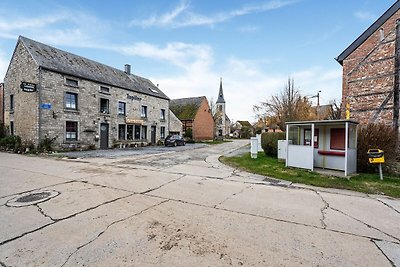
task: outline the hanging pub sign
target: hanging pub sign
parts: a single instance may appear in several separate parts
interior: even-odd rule
[[[37,88],[36,90],[36,84],[27,82],[21,82],[20,87],[23,90],[21,91],[28,92],[36,92]]]

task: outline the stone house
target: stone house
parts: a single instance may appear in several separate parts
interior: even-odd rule
[[[4,111],[3,107],[4,103],[4,83],[0,83],[0,125],[3,124],[4,120]]]
[[[125,65],[125,72],[91,60],[55,48],[21,36],[18,40],[4,80],[4,95],[5,125],[9,127],[9,134],[19,135],[24,142],[28,142],[38,146],[45,138],[54,140],[53,146],[57,149],[94,148],[104,149],[117,146],[132,146],[154,144],[163,139],[169,131],[169,98],[156,86],[148,79],[132,74],[130,65]]]
[[[232,126],[232,131],[233,137],[238,138],[249,138],[254,135],[254,129],[252,125],[249,121],[236,121]]]
[[[400,1],[397,1],[335,59],[343,66],[342,97],[342,102],[350,111],[350,118],[364,123],[375,122],[382,122],[393,125],[397,130],[399,117],[399,73],[398,69],[400,65],[400,29],[399,25],[400,13]]]
[[[214,121],[212,113],[208,102],[205,96],[199,97],[185,98],[179,99],[174,99],[170,101],[170,108],[173,113],[179,118],[183,125],[183,135],[187,134],[190,128],[192,132],[192,138],[195,140],[212,140],[214,136]]]

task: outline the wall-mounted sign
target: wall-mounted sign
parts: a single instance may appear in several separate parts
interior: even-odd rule
[[[127,99],[132,100],[142,101],[141,100],[141,98],[135,95],[135,96],[127,94]]]
[[[139,119],[129,118],[127,116],[126,121],[126,123],[129,124],[138,124],[142,125],[144,122],[144,121]]]
[[[51,103],[42,103],[41,106],[42,109],[51,109],[52,107]]]
[[[21,91],[28,92],[36,92],[37,88],[36,89],[36,84],[27,82],[21,82],[20,87],[23,90]]]

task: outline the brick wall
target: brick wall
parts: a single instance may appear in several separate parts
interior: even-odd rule
[[[4,93],[3,87],[3,83],[0,83],[0,124],[3,124],[4,118],[3,103],[3,91]]]
[[[212,140],[214,136],[214,121],[208,102],[206,98],[204,98],[196,114],[193,125],[193,139],[198,140]]]
[[[343,61],[343,74],[342,97],[342,103],[350,103],[351,118],[363,123],[374,122],[382,122],[389,124],[393,124],[393,97],[392,93],[394,88],[396,30],[396,21],[400,16],[400,11],[398,11],[382,25],[384,39],[381,39],[381,30],[379,29],[375,32]]]
[[[38,109],[39,93],[38,91],[31,93],[22,91],[20,87],[21,82],[27,82],[39,84],[39,69],[27,50],[20,41],[17,46],[4,80],[4,119],[6,127],[10,127],[10,122],[14,122],[14,134],[20,136],[25,141],[38,145]],[[10,111],[10,96],[13,95],[14,101],[14,109]]]

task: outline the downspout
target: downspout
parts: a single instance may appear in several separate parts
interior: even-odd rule
[[[42,112],[41,107],[42,97],[41,93],[42,89],[42,68],[43,67],[39,66],[39,76],[38,93],[38,123],[37,144],[37,148],[40,148],[41,137],[42,133],[41,129],[42,119]]]
[[[393,97],[393,125],[396,135],[397,144],[396,148],[398,146],[399,136],[398,138],[399,131],[398,126],[399,128],[399,121],[398,123],[399,117],[399,88],[400,84],[399,80],[400,62],[400,22],[398,19],[396,22],[396,33],[395,54],[395,78],[393,92],[394,92]]]

